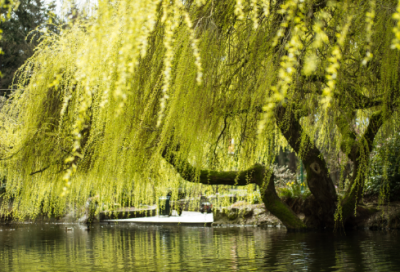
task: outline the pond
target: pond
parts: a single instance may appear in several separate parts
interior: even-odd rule
[[[351,232],[344,234],[328,232],[288,233],[283,229],[267,229],[252,227],[247,228],[229,227],[202,227],[137,225],[128,223],[124,224],[95,224],[88,230],[86,225],[38,224],[0,225],[0,271],[247,271],[251,270],[256,271],[400,271],[400,232],[363,231]]]

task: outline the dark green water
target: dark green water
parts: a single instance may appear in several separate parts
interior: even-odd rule
[[[384,232],[362,231],[354,232],[343,235],[328,233],[288,233],[284,230],[253,228],[223,228],[168,226],[143,226],[130,224],[108,225],[94,225],[88,232],[85,225],[68,225],[73,231],[65,231],[66,225],[35,224],[25,225],[0,225],[0,271],[176,271],[400,271],[400,232]]]

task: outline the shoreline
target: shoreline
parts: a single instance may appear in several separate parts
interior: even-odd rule
[[[237,202],[230,206],[223,209],[217,209],[213,210],[213,222],[208,222],[211,227],[254,227],[277,228],[285,229],[285,227],[279,219],[272,215],[265,209],[264,204],[249,204],[242,202]],[[48,217],[44,215],[39,215],[36,219],[22,221],[1,219],[0,224],[81,224],[109,224],[111,220],[129,218],[142,218],[152,216],[156,216],[156,208],[151,206],[151,209],[138,211],[126,210],[121,209],[113,213],[102,212],[96,215],[89,221],[87,214],[78,218],[73,211],[60,218]],[[363,216],[361,212],[357,217],[353,216],[349,223],[343,227],[346,229],[385,230],[400,229],[400,202],[392,202],[380,207],[377,203],[371,202],[360,206],[362,210],[374,210],[371,216]],[[153,219],[148,222],[127,222],[125,223],[146,224],[171,224],[167,222],[158,222]],[[304,218],[304,214],[298,212],[299,218]],[[174,218],[173,223],[179,224],[178,220]]]

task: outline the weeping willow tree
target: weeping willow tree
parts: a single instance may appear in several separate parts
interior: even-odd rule
[[[80,17],[62,28],[59,35],[48,33],[29,60],[20,69],[16,79],[19,89],[7,102],[1,113],[1,172],[6,178],[5,200],[13,199],[13,214],[16,218],[33,217],[40,213],[59,214],[70,204],[82,205],[92,195],[111,210],[113,204],[128,201],[130,205],[151,204],[166,190],[176,190],[183,184],[197,184],[240,186],[256,185],[268,210],[290,229],[334,227],[335,221],[344,223],[355,214],[361,200],[374,139],[395,132],[397,128],[399,95],[398,87],[400,36],[400,7],[395,0],[344,1],[310,0],[287,0],[215,1],[211,0],[101,1],[88,15]],[[277,195],[271,166],[280,147],[288,147],[295,151],[304,163],[307,174],[307,185],[312,193],[304,205],[305,220],[301,220]],[[344,167],[350,160],[353,164],[353,174],[346,194],[342,197],[337,194],[321,149],[334,151]]]

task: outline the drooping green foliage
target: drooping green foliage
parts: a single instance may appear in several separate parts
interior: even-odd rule
[[[354,179],[346,198],[354,209],[363,186],[373,140],[382,126],[388,135],[396,129],[398,98],[399,51],[395,48],[397,44],[397,0],[342,1],[309,0],[199,1],[100,1],[94,14],[75,20],[58,35],[45,36],[34,55],[24,64],[18,77],[19,91],[15,92],[2,111],[1,154],[1,170],[7,178],[6,198],[14,197],[14,215],[21,218],[26,215],[34,216],[42,210],[48,213],[61,213],[68,203],[83,204],[91,194],[110,209],[114,203],[123,203],[122,195],[127,196],[132,205],[155,203],[158,195],[182,186],[184,179],[207,184],[207,168],[210,182],[228,179],[233,175],[217,171],[237,171],[237,179],[229,184],[245,184],[259,168],[250,168],[257,163],[270,165],[280,147],[291,146],[305,163],[308,187],[319,202],[328,197],[333,204],[336,195],[324,160],[318,149],[333,150],[344,165],[348,160],[354,161]],[[270,172],[257,177],[268,182]],[[324,181],[318,181],[322,174]]]
[[[369,176],[365,190],[368,195],[380,196],[383,201],[395,201],[400,200],[400,173],[399,169],[400,165],[400,138],[396,137],[392,138],[387,138],[381,141],[380,141],[372,155],[371,162],[371,166]]]

